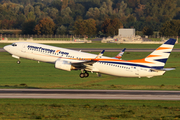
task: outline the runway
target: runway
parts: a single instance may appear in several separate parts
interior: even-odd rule
[[[0,98],[24,98],[43,99],[112,99],[131,100],[180,100],[180,91],[169,91],[151,90],[87,90],[69,89],[0,89]]]

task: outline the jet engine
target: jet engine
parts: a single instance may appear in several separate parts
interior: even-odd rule
[[[70,70],[75,69],[71,64],[69,61],[59,59],[59,61],[58,59],[55,63],[55,68],[60,69],[67,71],[72,71]]]

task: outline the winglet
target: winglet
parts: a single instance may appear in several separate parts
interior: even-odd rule
[[[115,58],[116,58],[120,59],[123,55],[126,49],[125,47]]]
[[[99,58],[104,54],[105,50],[104,49],[101,53],[100,52],[98,56],[97,54],[97,57],[94,59],[98,59]]]

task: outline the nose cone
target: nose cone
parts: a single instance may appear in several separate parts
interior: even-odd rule
[[[6,46],[4,46],[3,49],[7,51],[9,51],[9,47],[11,46],[8,45]]]

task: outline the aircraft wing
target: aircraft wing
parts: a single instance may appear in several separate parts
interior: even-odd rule
[[[72,65],[75,67],[82,67],[87,65],[91,65],[95,63],[96,62],[98,61],[90,60],[89,61],[77,62],[71,62],[71,66]]]
[[[105,51],[104,49],[102,52],[98,54],[95,58],[87,61],[79,62],[80,61],[76,62],[71,62],[71,65],[77,68],[78,69],[85,69],[91,71],[97,71],[97,69],[92,66],[93,64],[97,62],[100,57],[101,59],[101,57]]]

